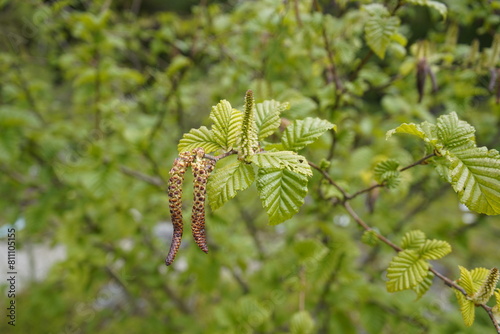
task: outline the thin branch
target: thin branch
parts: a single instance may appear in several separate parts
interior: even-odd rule
[[[144,174],[138,171],[129,168],[129,167],[121,165],[120,167],[120,171],[124,174],[135,178],[145,182],[159,188],[163,190],[165,185],[163,181],[160,178]]]
[[[364,193],[370,192],[372,190],[380,187],[384,187],[386,185],[383,183],[378,183],[366,188],[361,190],[351,195],[347,196],[346,200],[349,200],[354,198]]]
[[[425,161],[430,158],[436,156],[436,153],[432,153],[409,165],[400,169],[399,171],[401,172],[416,166],[422,164],[424,164]]]

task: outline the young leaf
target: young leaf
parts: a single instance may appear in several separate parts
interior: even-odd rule
[[[268,169],[286,169],[290,171],[295,172],[307,176],[312,176],[312,172],[310,167],[306,159],[302,156],[294,152],[288,151],[278,151],[276,152],[263,152],[255,154],[252,158],[252,162],[256,165],[261,168]]]
[[[394,188],[399,184],[400,180],[399,164],[396,160],[388,159],[390,160],[383,161],[377,164],[374,169],[374,174],[376,181],[385,183],[388,188]]]
[[[379,58],[383,59],[385,55],[386,50],[390,43],[393,35],[395,35],[400,24],[399,18],[394,16],[390,16],[389,12],[384,7],[383,9],[371,10],[367,10],[371,16],[365,25],[364,31],[365,33],[365,39],[368,45],[371,49]]]
[[[213,134],[211,130],[204,126],[203,126],[198,129],[192,129],[187,133],[184,134],[178,145],[178,151],[181,152],[190,151],[196,148],[200,147],[204,149],[208,153],[213,152],[222,148],[215,139]]]
[[[481,267],[477,267],[470,271],[471,278],[473,283],[472,285],[473,287],[473,291],[475,292],[479,290],[487,278],[490,272],[490,270],[486,268]]]
[[[449,149],[460,147],[461,148],[469,148],[475,146],[475,128],[466,122],[458,119],[457,113],[453,112],[448,115],[443,115],[439,117],[436,124],[437,130],[437,137],[442,145]]]
[[[280,113],[290,108],[289,103],[282,103],[277,101],[271,100],[267,100],[261,103],[257,103],[255,106],[255,120],[258,133],[258,139],[262,140],[272,134],[279,126],[281,122],[280,119]]]
[[[408,232],[403,236],[401,246],[404,249],[417,249],[421,248],[424,244],[426,239],[425,233],[419,230],[413,230]]]
[[[363,234],[361,240],[364,243],[370,246],[375,246],[377,245],[379,241],[377,232],[372,229],[368,230],[366,230]]]
[[[210,178],[207,187],[208,196],[210,205],[213,211],[220,208],[223,204],[234,197],[237,192],[245,189],[252,184],[255,178],[255,174],[252,166],[239,160],[219,168],[216,171]]]
[[[420,138],[425,140],[427,137],[426,133],[423,130],[419,125],[411,123],[410,124],[404,123],[394,129],[387,131],[386,135],[386,139],[389,139],[393,134],[398,133],[404,133],[414,135]]]
[[[460,277],[458,283],[464,289],[467,294],[467,295],[471,296],[475,293],[474,284],[470,271],[465,268],[461,266],[459,266],[460,273]]]
[[[417,5],[426,6],[430,8],[432,8],[438,11],[444,19],[446,19],[447,13],[447,9],[446,5],[440,2],[431,0],[406,0],[407,3],[409,3]]]
[[[432,284],[433,278],[434,278],[434,274],[432,272],[428,271],[427,276],[418,284],[414,287],[411,289],[416,292],[417,296],[417,299],[420,299],[429,289]]]
[[[303,203],[307,192],[307,186],[308,178],[304,175],[292,172],[286,169],[259,169],[257,183],[257,187],[261,201],[269,217],[269,224],[274,225],[279,224],[290,218],[298,212],[300,207]]]
[[[388,292],[394,292],[411,289],[422,282],[427,275],[427,273],[429,266],[428,262],[420,258],[417,251],[409,249],[408,250],[404,250],[398,253],[392,260],[387,271],[387,277],[389,280],[386,284]]]
[[[436,260],[441,258],[445,256],[451,252],[451,248],[450,244],[445,241],[437,240],[425,240],[425,243],[419,251],[420,255],[423,259],[432,260]]]
[[[209,118],[213,121],[212,131],[214,140],[226,151],[230,151],[240,138],[240,134],[243,118],[243,114],[240,110],[233,109],[228,101],[222,100],[220,103],[213,107]]]
[[[312,118],[308,117],[303,120],[297,120],[287,127],[282,136],[281,141],[285,150],[298,151],[316,140],[326,131],[336,127],[335,125],[325,120],[317,118]]]
[[[456,290],[454,290],[458,301],[463,320],[464,320],[464,324],[468,327],[472,326],[473,323],[475,318],[475,307],[474,303],[466,298],[460,291]]]
[[[496,321],[500,323],[500,289],[496,289],[495,294],[496,304],[492,309],[493,314],[496,320]]]

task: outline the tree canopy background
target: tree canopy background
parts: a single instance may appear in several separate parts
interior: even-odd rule
[[[250,188],[207,217],[210,254],[203,254],[187,236],[173,266],[166,267],[164,261],[172,234],[165,187],[181,134],[208,123],[210,108],[223,98],[240,107],[246,90],[253,89],[257,102],[267,99],[290,102],[291,108],[283,113],[284,120],[320,117],[338,125],[338,132],[326,134],[301,153],[313,162],[329,161],[331,175],[352,194],[373,184],[375,164],[392,157],[407,165],[423,157],[424,147],[412,137],[385,138],[386,131],[406,122],[434,121],[437,116],[453,111],[476,128],[477,144],[500,149],[499,65],[500,57],[500,2],[467,0],[417,1],[273,1],[160,1],[4,0],[0,2],[1,39],[0,68],[0,225],[16,224],[17,252],[46,245],[64,247],[64,259],[54,264],[44,279],[31,279],[16,293],[17,312],[16,327],[9,326],[2,314],[1,333],[488,333],[494,331],[485,312],[478,312],[473,327],[464,327],[453,291],[437,280],[428,294],[416,301],[414,292],[391,294],[385,290],[385,270],[395,251],[381,244],[366,245],[361,231],[343,209],[324,200],[336,194],[315,174],[309,184],[309,193],[300,212],[286,223],[271,227],[254,188]],[[351,201],[358,213],[385,235],[399,242],[406,231],[420,228],[430,238],[446,240],[454,247],[452,253],[435,266],[453,280],[459,277],[458,266],[491,268],[499,265],[500,218],[470,213],[433,169],[420,166],[406,173],[397,189],[375,191]],[[383,9],[389,14],[374,30],[391,31],[391,40],[367,32],[366,22]],[[436,90],[428,77],[426,87],[417,86],[418,64],[423,58],[435,77]],[[2,296],[8,289],[2,279]],[[186,202],[193,196],[186,188]]]

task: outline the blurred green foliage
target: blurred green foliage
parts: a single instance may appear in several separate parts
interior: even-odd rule
[[[252,89],[258,102],[268,98],[291,103],[283,118],[320,117],[338,125],[336,136],[328,134],[301,152],[311,162],[329,164],[330,175],[351,193],[372,185],[375,165],[384,160],[396,159],[404,166],[423,157],[424,149],[416,139],[403,137],[385,139],[386,131],[404,122],[433,121],[439,115],[453,111],[475,127],[479,145],[500,148],[500,109],[490,77],[499,67],[500,1],[447,0],[447,20],[433,8],[392,0],[378,3],[399,18],[398,35],[387,43],[383,60],[371,51],[364,36],[371,1],[204,1],[187,9],[156,7],[159,1],[14,1],[0,0],[1,39],[0,68],[0,224],[7,225],[24,218],[27,226],[16,234],[18,249],[42,243],[65,246],[67,257],[52,268],[44,280],[31,283],[16,295],[18,314],[15,328],[7,325],[4,315],[0,327],[1,333],[493,333],[487,314],[479,311],[473,327],[464,327],[452,290],[436,281],[429,293],[416,302],[414,293],[389,294],[385,289],[385,268],[394,254],[390,247],[364,245],[361,231],[342,209],[323,200],[336,191],[313,176],[305,203],[298,215],[278,226],[269,226],[255,188],[250,188],[207,217],[210,254],[203,254],[190,239],[184,242],[173,267],[163,265],[170,238],[163,227],[170,226],[165,188],[171,163],[177,155],[176,145],[183,133],[208,123],[210,107],[225,98],[238,108],[246,89]],[[351,203],[358,213],[385,235],[399,242],[406,231],[420,228],[430,238],[449,241],[454,251],[436,266],[450,278],[459,278],[458,267],[499,266],[500,219],[465,212],[451,188],[430,168],[420,166],[403,173],[399,186],[357,198]],[[416,81],[417,62],[424,56],[440,87],[434,94],[427,84],[420,104]],[[187,203],[192,193],[184,192]]]

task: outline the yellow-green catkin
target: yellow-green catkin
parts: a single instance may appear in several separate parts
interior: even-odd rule
[[[239,154],[239,159],[247,162],[251,162],[252,157],[258,149],[258,136],[254,116],[254,106],[255,104],[252,90],[247,90],[245,97],[245,109],[241,132],[242,134],[241,146]]]

